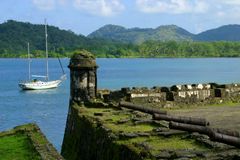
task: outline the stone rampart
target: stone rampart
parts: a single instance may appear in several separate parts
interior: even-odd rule
[[[156,87],[150,88],[144,87],[140,88],[136,87],[130,88],[123,88],[120,90],[113,91],[109,90],[98,90],[98,96],[103,99],[107,102],[112,101],[119,102],[117,101],[123,100],[135,103],[153,104],[157,104],[163,107],[169,106],[170,103],[172,107],[173,106],[189,105],[202,104],[215,104],[222,103],[225,101],[231,101],[238,102],[238,98],[240,97],[240,84],[225,84],[221,85],[214,83],[207,84],[202,84],[180,85],[176,85],[169,87]]]

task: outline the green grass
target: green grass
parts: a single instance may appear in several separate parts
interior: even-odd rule
[[[0,159],[5,160],[38,160],[42,159],[40,157],[33,147],[29,139],[26,135],[17,133],[19,134],[17,134],[0,137]]]
[[[98,116],[96,117],[102,121],[110,121],[112,123],[116,123],[120,120],[127,119],[131,118],[131,114],[123,112],[119,112],[112,109],[96,108],[89,108],[85,109],[81,109],[84,110],[84,115],[91,116],[89,117],[94,117],[94,113],[101,113],[104,115],[102,116]]]
[[[197,150],[207,149],[203,146],[200,146],[200,145],[196,143],[194,139],[183,139],[179,136],[174,136],[167,138],[161,137],[163,138],[157,137],[152,137],[152,138],[148,140],[150,144],[152,147],[158,149],[156,150],[169,149],[175,150],[182,149],[192,150],[199,149]]]
[[[104,115],[97,118],[104,122],[104,126],[105,126],[110,129],[114,132],[118,132],[122,131],[127,132],[142,132],[153,131],[151,130],[157,127],[151,124],[142,124],[134,125],[131,121],[127,123],[120,124],[116,123],[121,120],[130,119],[132,115],[132,114],[125,112],[121,112],[107,109],[99,108],[89,108],[85,110],[84,115],[87,115],[91,117],[95,114],[93,113],[101,113]]]
[[[106,123],[105,126],[110,129],[114,132],[119,132],[124,131],[126,133],[141,132],[145,132],[152,131],[155,127],[153,125],[149,124],[144,124],[134,125],[126,123],[127,124],[118,124],[118,125],[111,123]]]
[[[211,107],[218,107],[225,106],[232,107],[239,106],[240,104],[239,102],[227,101],[224,102],[219,104],[213,104],[208,106]]]
[[[163,137],[156,136],[152,136],[148,138],[142,137],[138,137],[125,140],[120,140],[116,143],[123,144],[136,144],[147,143],[151,149],[151,154],[155,154],[160,152],[162,150],[196,150],[200,151],[207,150],[209,149],[204,146],[200,145],[193,139],[183,139],[179,136],[172,136],[167,138]]]
[[[215,108],[217,109],[219,107],[233,107],[240,106],[240,103],[236,102],[228,101],[223,102],[218,104],[217,103],[215,104],[207,104],[203,105],[205,104],[195,105],[189,105],[181,106],[177,106],[170,108],[162,108],[161,110],[169,111],[173,110],[171,111],[180,110],[193,110],[201,108],[207,109],[210,108]]]

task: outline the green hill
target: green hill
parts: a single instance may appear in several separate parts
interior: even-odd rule
[[[38,25],[10,20],[6,22],[1,24],[0,25],[0,53],[15,53],[15,54],[24,52],[26,51],[27,41],[28,43],[29,41],[31,50],[44,50],[45,48],[45,34],[44,25]],[[77,47],[85,46],[88,42],[88,38],[85,37],[81,35],[77,35],[70,31],[62,30],[56,27],[52,26],[48,26],[48,38],[49,50],[58,50],[62,49],[71,50]]]
[[[195,36],[194,35],[194,40],[199,41],[240,41],[240,25],[226,25],[215,29],[208,30],[199,34]]]
[[[161,26],[155,29],[147,28],[143,29],[139,28],[133,28],[127,29],[121,26],[113,25],[106,25],[88,35],[89,38],[101,38],[111,40],[116,40],[121,42],[130,43],[140,44],[141,43],[149,40],[158,41],[168,41],[172,40],[179,41],[187,41],[192,39],[193,34],[175,25],[171,25]]]

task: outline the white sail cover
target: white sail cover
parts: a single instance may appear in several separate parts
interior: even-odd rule
[[[32,75],[32,77],[37,78],[46,78],[48,76],[40,75]]]

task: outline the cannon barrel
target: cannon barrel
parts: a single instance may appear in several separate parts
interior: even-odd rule
[[[184,130],[182,131],[197,132],[203,134],[204,134],[210,137],[210,140],[217,142],[223,143],[226,144],[240,148],[240,138],[238,137],[228,135],[216,132],[221,130],[212,129],[208,127],[195,125],[179,123],[175,122],[170,122],[169,124],[169,128],[171,129]]]
[[[123,101],[119,103],[119,106],[126,108],[140,111],[145,113],[154,114],[154,113],[157,114],[167,114],[167,112],[165,111],[160,110],[152,108],[147,107],[140,105],[132,104],[134,103],[124,102]]]
[[[182,123],[188,124],[192,124],[196,125],[205,126],[209,125],[209,122],[202,118],[195,118],[189,117],[175,116],[167,115],[153,114],[153,119],[156,120],[161,120],[170,121]]]
[[[213,131],[218,133],[230,136],[236,137],[240,137],[240,135],[238,131],[235,131],[223,129],[217,128],[213,128]]]
[[[169,128],[171,129],[175,129],[180,130],[191,132],[196,132],[207,135],[211,134],[211,129],[207,127],[203,126],[189,124],[179,123],[174,122],[170,122],[169,124]]]
[[[227,135],[233,137],[238,137],[240,138],[239,132],[235,131],[225,130],[227,129],[211,128],[202,126],[194,125],[187,124],[181,123],[170,122],[169,125],[169,126],[171,129],[175,129],[187,131],[192,132],[198,132],[200,133],[209,135],[209,137],[212,137],[211,133],[212,134],[214,132],[224,135]]]
[[[211,132],[213,133],[209,136],[212,141],[220,142],[226,144],[234,146],[240,148],[240,138],[238,137],[231,136],[215,132]]]

